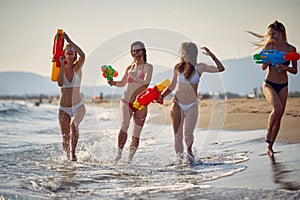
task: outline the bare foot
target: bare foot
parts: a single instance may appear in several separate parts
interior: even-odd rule
[[[70,158],[70,153],[66,153],[65,151],[64,155],[68,161]]]
[[[195,158],[193,154],[187,153],[187,161],[191,164],[195,162]]]
[[[116,157],[116,158],[112,160],[112,162],[115,166],[117,164],[120,159],[120,157]]]
[[[265,138],[265,142],[269,144],[271,141],[270,139]]]
[[[271,141],[272,133],[270,133],[267,129],[265,137],[265,141],[266,143],[270,143]]]
[[[176,165],[181,165],[183,163],[184,159],[184,157],[182,153],[181,154],[177,154],[176,157],[176,159],[174,163]]]
[[[268,154],[271,158],[274,157],[274,152],[272,148],[268,148],[267,151]]]
[[[75,154],[72,154],[71,159],[71,161],[77,161],[77,158]]]
[[[128,160],[127,163],[127,164],[131,164],[132,162],[132,160]]]
[[[122,155],[122,150],[119,149],[115,158],[113,161],[114,164],[118,164],[116,163],[121,159]]]
[[[128,157],[127,165],[128,164],[130,164],[132,162],[135,151],[130,151]]]

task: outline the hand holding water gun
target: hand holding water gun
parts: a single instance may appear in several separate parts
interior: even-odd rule
[[[118,72],[109,65],[107,66],[108,65],[105,65],[101,66],[101,69],[103,73],[102,72],[103,77],[107,79],[109,81],[113,79],[113,77],[117,77],[118,76]]]
[[[275,50],[264,50],[259,53],[260,54],[255,54],[253,57],[256,63],[259,64],[264,64],[268,62],[270,62],[274,67],[279,64],[288,61],[297,61],[300,57],[300,55],[296,52],[282,52]]]
[[[60,57],[63,56],[64,39],[63,34],[64,33],[62,29],[58,29],[56,34],[54,38],[53,51],[52,65],[52,69],[51,80],[53,81],[57,81],[60,70],[61,65],[60,62]]]
[[[151,88],[149,88],[140,93],[136,98],[135,102],[133,103],[133,107],[138,108],[136,109],[141,110],[146,106],[152,102],[156,102],[154,101],[157,100],[161,94],[162,91],[170,85],[170,80],[168,79],[164,79],[164,80]]]

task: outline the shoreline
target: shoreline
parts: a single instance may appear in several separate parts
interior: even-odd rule
[[[268,117],[271,111],[271,107],[265,99],[246,99],[242,98],[240,99],[201,99],[199,102],[199,111],[197,128],[208,129],[219,129],[237,131],[262,130],[266,129]],[[300,128],[300,98],[288,98],[286,107],[281,124],[281,128],[278,134],[277,141],[284,142],[289,144],[300,143],[300,136],[299,132]],[[148,119],[147,123],[152,124],[171,124],[170,113],[170,107],[172,103],[170,99],[166,99],[163,105],[151,103],[148,109]],[[105,100],[105,102],[99,103],[85,102],[88,104],[94,104],[95,106],[110,107],[119,107],[119,100]],[[262,135],[262,139],[265,134],[263,130]]]

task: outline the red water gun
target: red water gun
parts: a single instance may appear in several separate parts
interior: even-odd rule
[[[133,107],[139,110],[141,110],[146,106],[152,102],[153,102],[158,99],[161,94],[162,91],[170,85],[170,80],[168,79],[164,79],[164,80],[151,88],[149,88],[140,93],[136,98],[135,102],[133,103]]]
[[[52,62],[52,71],[51,80],[53,81],[57,81],[61,65],[59,60],[61,56],[63,56],[64,39],[63,38],[63,31],[62,29],[58,29],[56,34],[54,38],[53,51],[52,50],[53,55]]]

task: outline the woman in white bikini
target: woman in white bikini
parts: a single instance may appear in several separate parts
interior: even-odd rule
[[[162,102],[163,98],[172,92],[175,88],[178,82],[177,90],[173,99],[173,103],[171,107],[171,118],[173,126],[174,136],[175,140],[174,145],[178,164],[182,163],[183,159],[183,135],[184,135],[187,148],[187,159],[190,163],[194,162],[194,157],[192,147],[194,141],[194,137],[193,132],[196,125],[198,114],[198,100],[197,91],[199,83],[200,77],[203,72],[208,72],[212,73],[221,72],[225,70],[225,69],[221,62],[217,59],[215,55],[211,53],[209,49],[205,47],[201,48],[205,51],[203,53],[210,56],[213,60],[217,66],[213,66],[202,63],[197,63],[197,59],[198,51],[197,47],[194,43],[186,42],[181,44],[181,54],[182,52],[181,62],[177,64],[174,68],[174,72],[172,80],[170,86],[162,94],[158,100],[158,102]]]
[[[132,106],[135,100],[137,95],[147,88],[152,78],[153,66],[147,62],[147,58],[145,46],[142,42],[138,41],[131,44],[131,54],[134,60],[134,62],[130,65],[127,68],[124,75],[120,81],[108,81],[108,83],[117,87],[124,87],[127,83],[127,88],[122,97],[120,103],[120,115],[121,127],[118,136],[118,150],[115,162],[121,159],[123,149],[127,139],[127,133],[132,115],[134,124],[133,127],[132,140],[130,146],[128,159],[128,163],[130,163],[139,145],[140,136],[147,114],[147,106],[142,110],[138,110]]]
[[[61,65],[60,72],[58,79],[58,84],[61,88],[59,103],[58,117],[62,135],[62,143],[63,149],[68,159],[72,161],[76,161],[77,159],[75,152],[79,137],[79,125],[83,119],[86,112],[80,92],[80,88],[82,73],[82,67],[85,59],[85,55],[81,49],[72,41],[65,32],[62,37],[68,42],[64,49],[64,56],[61,57],[60,60]],[[77,60],[77,53],[80,56]]]
[[[297,72],[297,61],[292,61],[292,65],[293,66],[289,67],[291,61],[287,61],[283,63],[278,63],[277,66],[274,66],[270,63],[266,63],[262,65],[262,69],[264,70],[268,69],[263,85],[263,89],[265,97],[273,109],[268,118],[265,140],[266,143],[268,143],[267,152],[272,158],[274,153],[273,149],[273,145],[280,129],[281,120],[285,110],[288,94],[288,76],[287,72],[294,74],[298,73]],[[261,47],[265,50],[276,50],[284,52],[297,52],[296,48],[287,42],[286,30],[283,24],[277,21],[276,21],[268,26],[268,31],[266,35],[262,35],[249,31],[248,32],[253,35],[263,40],[253,44],[259,48]]]

